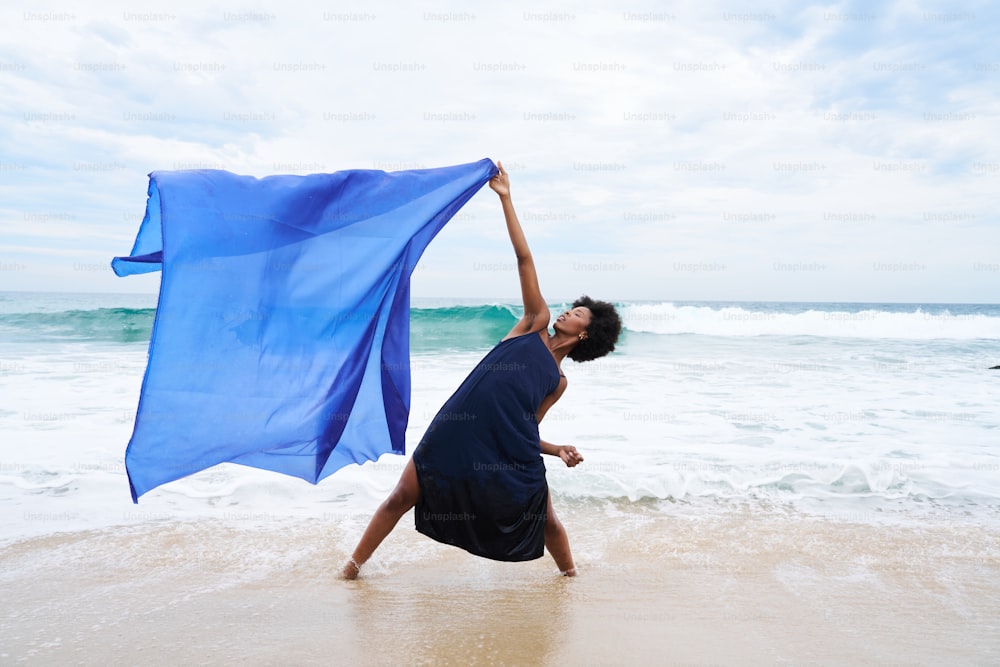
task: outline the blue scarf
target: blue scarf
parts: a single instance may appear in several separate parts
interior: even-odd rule
[[[409,278],[424,249],[443,226],[498,170],[488,158],[478,162],[442,168],[392,172],[352,170],[304,176],[280,175],[260,179],[214,170],[152,172],[147,207],[131,256],[114,258],[111,265],[118,276],[162,270],[159,298],[133,434],[124,457],[134,501],[153,488],[226,461],[287,474],[315,483],[347,464],[374,460],[384,453],[402,454],[410,401],[409,350]]]

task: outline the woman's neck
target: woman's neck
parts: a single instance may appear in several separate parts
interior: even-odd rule
[[[557,332],[549,337],[547,343],[551,353],[560,363],[578,342],[578,338],[574,336],[557,331]]]

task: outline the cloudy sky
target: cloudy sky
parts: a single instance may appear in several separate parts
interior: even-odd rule
[[[553,301],[585,293],[612,299],[962,302],[1000,302],[1000,233],[996,202],[1000,187],[1000,10],[991,2],[658,2],[470,3],[340,2],[8,2],[0,12],[0,290],[156,292],[158,275],[115,278],[108,265],[111,256],[128,254],[144,210],[149,171],[208,167],[255,175],[445,166],[490,157],[508,166],[517,207],[539,266],[544,294]],[[496,195],[484,188],[436,238],[413,275],[414,297],[510,298],[519,293]]]

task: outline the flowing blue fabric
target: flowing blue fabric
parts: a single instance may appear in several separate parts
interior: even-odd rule
[[[315,484],[348,463],[364,463],[391,451],[402,455],[410,400],[409,351],[409,278],[424,249],[445,224],[497,171],[491,160],[442,168],[392,172],[353,170],[305,176],[279,175],[260,179],[214,170],[152,172],[147,207],[131,256],[114,258],[111,265],[118,276],[162,270],[159,298],[137,416],[125,460],[134,502],[152,488],[226,461],[293,475]]]

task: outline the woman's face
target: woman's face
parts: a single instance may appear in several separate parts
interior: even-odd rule
[[[592,317],[590,309],[584,306],[578,306],[567,311],[559,316],[552,327],[558,332],[577,337],[585,333],[587,328],[590,324]]]

